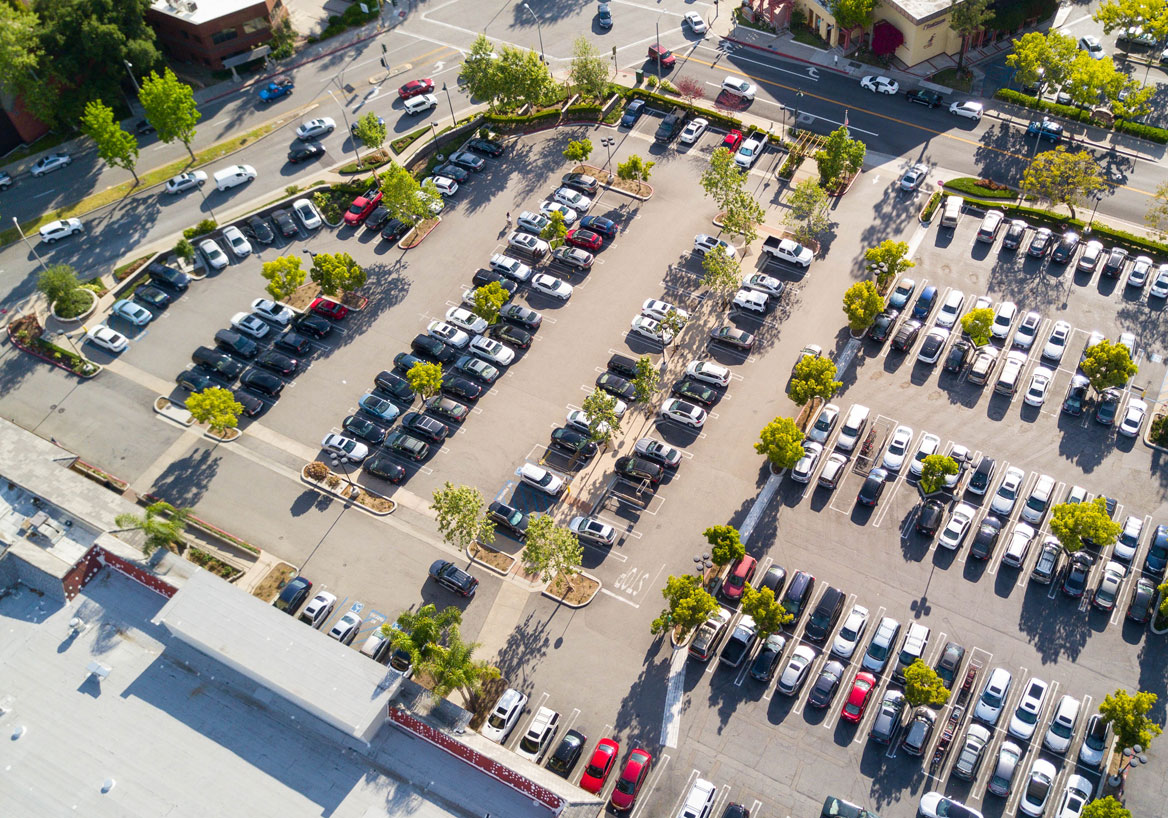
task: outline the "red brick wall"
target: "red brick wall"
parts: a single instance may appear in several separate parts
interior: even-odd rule
[[[216,69],[222,68],[222,61],[230,56],[251,50],[267,42],[271,36],[270,24],[273,18],[273,8],[282,7],[281,0],[258,0],[253,5],[200,25],[193,25],[176,16],[147,8],[145,19],[154,28],[160,44],[169,55],[180,60],[195,62]],[[258,17],[266,18],[269,22],[269,27],[246,34],[242,28],[243,24]],[[211,39],[214,34],[235,29],[239,34],[234,38],[217,44]]]
[[[99,546],[94,545],[64,578],[63,583],[66,598],[72,600],[87,583],[105,566],[109,566],[137,582],[169,599],[177,592],[177,588],[137,565],[107,551]]]

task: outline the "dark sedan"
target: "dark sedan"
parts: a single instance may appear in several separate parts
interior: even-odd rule
[[[867,337],[871,340],[883,343],[888,337],[899,315],[899,311],[894,309],[886,309],[877,316],[867,331]]]
[[[755,336],[749,333],[731,326],[722,326],[711,331],[710,336],[711,341],[724,344],[747,352],[753,348],[755,341]]]
[[[365,228],[371,232],[380,231],[390,219],[390,213],[388,209],[382,206],[378,206],[365,220],[364,224]]]
[[[987,515],[980,524],[975,534],[971,545],[970,556],[977,559],[987,560],[993,553],[1001,532],[1002,524],[998,518],[992,515]]]
[[[469,413],[469,407],[450,398],[442,396],[434,396],[425,402],[426,410],[447,420],[459,423],[463,422]]]
[[[385,438],[384,447],[398,454],[416,462],[424,460],[429,454],[430,448],[428,444],[402,431],[393,431]]]
[[[134,291],[133,296],[134,300],[147,306],[157,308],[162,308],[169,304],[172,297],[162,290],[152,285],[143,285],[137,287]]]
[[[857,500],[860,504],[867,506],[875,506],[883,492],[888,476],[888,472],[882,468],[876,468],[870,472],[858,493]]]
[[[255,359],[255,364],[260,367],[284,376],[291,376],[298,370],[298,361],[290,357],[274,351],[267,351]]]
[[[910,319],[902,324],[898,330],[892,342],[893,349],[904,352],[911,348],[918,338],[922,325],[920,321],[915,319]]]
[[[286,584],[273,604],[276,609],[293,616],[307,598],[313,586],[312,582],[301,576],[292,579]]]
[[[400,240],[410,229],[411,225],[397,218],[391,218],[385,225],[381,232],[381,239],[395,242]]]
[[[293,322],[297,332],[319,339],[326,337],[332,330],[332,324],[328,320],[316,315],[309,313],[304,313],[296,318]]]
[[[298,356],[302,358],[311,352],[312,348],[312,344],[310,340],[302,335],[294,331],[289,331],[280,336],[273,344],[275,348],[287,353]]]
[[[488,328],[487,335],[491,338],[505,343],[520,349],[526,349],[531,345],[532,337],[530,333],[511,324],[496,324]]]
[[[951,373],[960,373],[972,357],[973,351],[973,347],[972,343],[964,339],[958,339],[950,349],[943,365],[944,370]]]
[[[825,664],[810,691],[807,701],[808,706],[822,709],[830,705],[840,684],[844,671],[844,666],[838,660],[831,660]]]
[[[458,399],[470,401],[477,400],[483,392],[483,387],[463,377],[446,374],[443,378],[441,389],[443,393]]]
[[[267,222],[257,216],[253,216],[248,221],[243,231],[249,238],[263,245],[269,245],[274,242],[275,236]]]
[[[297,236],[299,232],[298,228],[290,213],[284,209],[279,209],[271,213],[271,218],[276,227],[277,231],[285,238],[291,238]]]
[[[447,437],[450,429],[444,423],[417,412],[408,412],[401,417],[401,425],[415,435],[434,444],[441,444]]]
[[[296,164],[312,160],[324,155],[325,151],[324,147],[317,143],[308,143],[296,147],[289,151],[287,158],[288,163]]]
[[[406,471],[401,465],[384,455],[376,455],[365,460],[362,467],[366,472],[394,484],[400,483],[406,476]]]
[[[1062,587],[1063,593],[1070,597],[1077,598],[1081,597],[1084,593],[1094,560],[1087,554],[1079,552],[1072,556],[1066,569]]]
[[[1157,587],[1153,582],[1145,577],[1140,577],[1137,582],[1136,588],[1130,601],[1126,614],[1127,618],[1138,623],[1147,623],[1151,617],[1157,594]]]
[[[671,387],[671,393],[676,396],[696,402],[706,407],[712,406],[717,400],[719,396],[711,387],[690,379],[685,379]]]
[[[240,389],[236,389],[232,391],[234,399],[243,407],[243,413],[249,417],[256,417],[262,412],[265,406],[262,400],[251,394]]]
[[[415,397],[415,393],[407,380],[389,371],[382,371],[375,378],[375,389],[397,400],[411,404]]]
[[[447,345],[440,340],[427,334],[419,334],[411,342],[411,350],[419,355],[445,365],[452,364],[458,357],[457,351]]]
[[[627,401],[631,402],[636,399],[636,391],[632,384],[627,380],[611,373],[605,372],[600,375],[596,378],[595,385],[609,394]]]
[[[1076,233],[1072,231],[1068,231],[1063,234],[1054,250],[1051,258],[1052,262],[1062,264],[1068,263],[1074,254],[1078,247],[1080,242],[1080,236]]]
[[[244,373],[240,380],[242,385],[269,397],[275,398],[279,396],[285,384],[281,379],[269,372],[253,369]]]
[[[1094,416],[1095,422],[1109,426],[1114,424],[1116,415],[1122,398],[1122,393],[1114,388],[1108,388],[1101,393],[1096,405]]]
[[[574,455],[578,454],[585,458],[593,456],[597,450],[597,443],[589,439],[588,436],[576,430],[566,427],[557,427],[551,434],[551,442],[552,446],[568,451]]]
[[[487,515],[499,528],[503,528],[517,538],[521,539],[526,536],[528,521],[528,515],[516,508],[500,501],[489,503]]]
[[[517,325],[526,330],[531,331],[537,330],[542,322],[542,316],[537,311],[514,304],[508,304],[500,310],[499,317],[503,320]]]
[[[148,267],[148,273],[151,280],[155,285],[174,292],[184,292],[189,288],[190,276],[174,268],[155,262]]]
[[[381,445],[385,439],[386,431],[364,416],[358,415],[349,415],[342,423],[342,427],[348,435],[374,445]]]
[[[498,142],[492,140],[480,138],[475,138],[466,143],[466,148],[475,152],[495,158],[502,156],[505,150],[504,145]]]
[[[561,179],[561,185],[575,189],[589,196],[594,196],[599,189],[599,182],[595,178],[582,173],[573,172],[564,175]]]
[[[596,216],[590,215],[580,219],[579,225],[580,227],[601,235],[605,238],[610,240],[615,239],[619,231],[618,225],[612,220],[602,216]]]

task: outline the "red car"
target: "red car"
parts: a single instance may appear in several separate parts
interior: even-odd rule
[[[310,311],[315,314],[327,318],[335,320],[342,320],[348,315],[349,309],[345,306],[329,299],[323,298],[317,298],[310,304]]]
[[[749,555],[744,555],[732,565],[730,572],[723,584],[721,590],[723,597],[729,600],[737,600],[741,598],[745,584],[751,580],[757,567],[757,562],[755,558]]]
[[[852,689],[845,704],[842,709],[841,714],[842,718],[848,722],[857,723],[862,719],[869,699],[876,685],[876,678],[868,672],[858,672],[855,678]]]
[[[432,79],[428,78],[410,80],[398,89],[400,99],[405,100],[423,94],[432,92],[434,88],[434,83]]]
[[[602,237],[598,234],[589,230],[579,228],[575,228],[567,232],[564,240],[570,245],[582,248],[594,252],[601,249],[603,242]]]
[[[743,134],[738,130],[731,130],[726,136],[720,146],[728,149],[733,152],[736,151],[743,140]]]
[[[593,794],[597,793],[602,789],[619,753],[619,745],[610,738],[602,738],[597,744],[579,783],[580,787]]]
[[[356,197],[344,215],[344,223],[350,225],[356,225],[362,223],[381,203],[384,193],[379,189],[375,188],[368,191],[364,195]]]
[[[639,792],[647,777],[652,764],[652,756],[646,750],[636,749],[631,752],[627,760],[623,771],[615,786],[610,799],[610,807],[616,811],[626,811],[632,808]]]

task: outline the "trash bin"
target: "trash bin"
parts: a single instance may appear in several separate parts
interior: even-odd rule
[[[641,84],[644,79],[644,71],[641,67],[635,70],[635,78],[637,84]]]

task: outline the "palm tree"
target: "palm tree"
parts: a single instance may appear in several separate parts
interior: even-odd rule
[[[473,653],[481,644],[463,642],[457,624],[449,629],[446,646],[435,646],[431,656],[423,663],[422,668],[433,680],[433,693],[440,697],[445,697],[455,689],[460,690],[468,703],[473,703],[483,682],[501,677],[500,670],[484,661],[473,659]]]
[[[177,509],[165,501],[158,501],[146,507],[144,517],[128,513],[119,514],[115,519],[115,524],[125,529],[140,530],[145,536],[144,552],[148,557],[154,550],[172,545],[181,545],[181,538],[192,510],[188,508]]]
[[[414,666],[420,666],[431,657],[435,648],[445,643],[448,639],[450,630],[461,624],[461,610],[454,606],[449,606],[438,614],[435,604],[427,604],[415,612],[405,611],[400,614],[394,625],[383,625],[383,633],[390,637],[392,647],[396,650],[403,650],[409,653]]]

